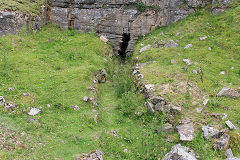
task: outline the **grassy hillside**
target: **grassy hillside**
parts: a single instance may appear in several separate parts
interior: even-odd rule
[[[1,0],[0,3],[0,10],[7,11],[17,11],[25,14],[36,15],[38,14],[40,10],[40,6],[44,4],[45,0],[33,0],[35,1],[29,0]]]
[[[163,95],[172,103],[183,107],[182,115],[174,121],[177,125],[179,119],[188,117],[195,122],[195,127],[200,133],[202,124],[212,124],[220,128],[225,128],[225,121],[229,118],[236,126],[240,127],[240,99],[224,98],[216,96],[219,91],[224,87],[229,87],[239,91],[240,89],[240,56],[239,52],[240,48],[240,12],[239,1],[233,4],[231,9],[219,15],[213,15],[206,10],[202,10],[194,13],[186,19],[166,27],[159,28],[141,39],[136,46],[133,59],[139,58],[139,63],[143,63],[151,61],[154,63],[147,64],[141,71],[144,74],[143,83],[155,84],[157,90],[157,94]],[[179,44],[174,48],[166,48],[162,47],[149,49],[142,53],[139,53],[139,49],[149,44],[153,46],[154,41],[162,42],[161,41],[167,42],[172,39]],[[230,146],[237,157],[240,155],[240,139],[239,130],[228,132],[231,136],[231,142]],[[204,145],[200,148],[189,143],[186,144],[189,145],[200,154],[200,157],[204,159],[212,158],[204,158]],[[210,116],[214,113],[225,113],[229,116],[224,120]],[[192,63],[190,66],[186,65],[182,59],[189,59]],[[209,100],[206,106],[203,105],[204,94]],[[197,107],[203,107],[203,113],[201,114],[196,112]],[[187,44],[193,44],[192,48],[184,49]],[[196,85],[201,90],[194,92]],[[204,36],[208,37],[204,40],[199,39]],[[197,138],[203,137],[201,133]],[[223,70],[226,74],[220,74]],[[195,75],[193,70],[198,71]],[[223,157],[224,152],[221,153]]]

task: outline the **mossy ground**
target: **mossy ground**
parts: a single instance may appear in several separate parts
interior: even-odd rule
[[[177,85],[182,82],[190,82],[202,90],[201,95],[209,95],[209,101],[206,107],[202,106],[203,98],[199,102],[194,96],[200,96],[198,95],[192,95],[186,86],[186,90],[184,93],[180,92],[175,94],[171,93],[166,93],[164,96],[170,101],[177,105],[183,106],[183,114],[178,118],[188,117],[194,120],[196,124],[196,128],[200,129],[201,125],[206,124],[222,125],[222,127],[225,127],[225,120],[220,119],[207,115],[203,115],[195,112],[197,107],[203,107],[203,111],[204,112],[215,113],[227,113],[227,119],[231,120],[235,125],[240,126],[240,119],[239,115],[240,111],[240,99],[225,98],[217,97],[217,93],[224,87],[229,87],[239,91],[240,83],[240,74],[239,70],[240,58],[239,50],[240,34],[239,32],[240,28],[240,11],[239,2],[236,1],[232,6],[232,8],[219,15],[213,15],[207,10],[203,9],[193,14],[185,19],[173,24],[168,27],[162,27],[143,37],[136,46],[133,59],[138,58],[140,63],[152,61],[156,62],[146,65],[141,71],[145,77],[143,78],[144,82],[154,84],[157,86],[163,86],[163,84]],[[179,44],[176,48],[152,48],[140,54],[138,51],[141,47],[141,43],[145,45],[150,44],[152,45],[154,41],[160,41],[162,40],[166,42],[171,39]],[[230,146],[236,156],[240,156],[240,142],[239,131],[230,131],[230,134],[234,134],[235,139],[232,136]],[[224,152],[218,155],[215,153],[213,157],[209,155],[205,158],[201,155],[205,153],[213,153],[213,151],[205,152],[203,149],[199,156],[204,159],[219,159],[224,156]],[[205,142],[202,142],[203,145],[195,146],[190,143],[191,148],[198,152],[198,149],[203,147]],[[190,59],[193,64],[188,67],[182,60],[185,59]],[[183,49],[188,44],[193,44],[193,47],[188,49]],[[204,41],[199,39],[204,36],[208,36]],[[179,61],[175,64],[171,64],[171,60]],[[198,74],[194,74],[192,70],[197,70]],[[225,75],[220,74],[221,71],[225,71]],[[200,67],[202,70],[202,75],[199,71]],[[197,139],[203,136],[199,134],[200,137],[196,137]],[[210,46],[212,50],[208,50]],[[174,90],[178,90],[177,86]],[[192,103],[194,101],[197,103]]]

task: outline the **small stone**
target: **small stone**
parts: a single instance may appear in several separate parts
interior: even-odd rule
[[[5,101],[4,97],[2,96],[0,96],[0,106],[4,105]]]
[[[207,39],[207,36],[202,36],[204,37],[200,37],[200,39],[201,41]]]
[[[225,97],[232,98],[236,98],[240,97],[240,94],[236,91],[233,89],[225,87],[222,88],[222,89],[218,94],[219,97]]]
[[[197,70],[193,70],[192,73],[194,74],[198,74]]]
[[[8,90],[10,91],[14,91],[16,89],[13,87],[9,87]]]
[[[234,70],[236,68],[232,67],[231,66],[231,70]]]
[[[199,63],[198,62],[194,62],[194,65],[198,65]]]
[[[97,113],[94,117],[94,122],[97,123],[98,123],[98,115]]]
[[[182,61],[188,65],[189,66],[193,63],[189,60],[191,59],[183,59]]]
[[[210,99],[204,99],[203,104],[205,106],[206,106],[209,100]]]
[[[162,31],[160,34],[161,36],[165,35]]]
[[[177,36],[181,34],[181,32],[177,32],[176,35]]]
[[[156,87],[152,84],[148,84],[144,85],[144,90],[145,98],[149,98],[150,97],[154,94],[155,88]]]
[[[37,118],[27,117],[26,120],[27,123],[34,122],[38,124],[40,124]]]
[[[187,123],[189,124],[183,124],[176,127],[178,131],[180,138],[181,141],[192,141],[194,138],[194,131],[193,124],[191,123]]]
[[[172,40],[170,40],[163,46],[166,48],[173,48],[178,46],[178,44]]]
[[[79,110],[80,108],[78,107],[80,106],[74,105],[71,107],[75,110]]]
[[[106,43],[109,41],[106,37],[102,35],[101,37],[100,35],[100,40]]]
[[[206,140],[213,138],[217,138],[219,135],[219,130],[210,125],[206,125],[208,126],[203,126],[202,129],[205,141]]]
[[[225,122],[229,129],[234,130],[232,129],[236,129],[235,125],[229,120]]]
[[[220,137],[221,138],[216,141],[216,145],[217,149],[222,150],[226,149],[228,147],[230,139],[230,136],[229,135],[225,133],[226,134],[224,134]]]
[[[211,51],[213,49],[210,47],[208,47],[208,50]]]
[[[97,112],[97,110],[93,109],[92,110],[93,113]]]
[[[86,96],[84,96],[83,99],[83,101],[87,102],[89,98]]]
[[[41,110],[37,108],[31,108],[29,113],[28,114],[32,116],[34,116],[38,114]]]
[[[145,46],[139,50],[139,53],[141,53],[151,48],[151,45],[149,44],[146,46]]]
[[[225,75],[227,73],[225,71],[221,71],[220,74],[221,75]]]
[[[222,117],[222,121],[223,120],[227,118],[227,114],[225,113],[223,113]]]
[[[49,108],[52,106],[49,104],[45,105]]]
[[[171,113],[175,114],[179,114],[181,111],[181,107],[173,106],[172,105],[171,112]]]
[[[201,113],[203,109],[202,107],[198,107],[197,109],[196,107],[196,112],[199,113]]]
[[[23,96],[30,96],[30,93],[23,93]]]
[[[185,46],[184,49],[187,49],[193,47],[193,45],[191,44],[189,44]]]
[[[162,159],[165,160],[197,160],[193,151],[191,151],[188,147],[182,146],[180,145],[182,144],[178,144],[174,146],[173,146],[170,152],[166,154],[164,158]]]
[[[138,74],[137,77],[139,80],[144,78],[144,75],[142,74]]]
[[[171,60],[171,64],[175,64],[179,62],[173,59]]]
[[[154,105],[150,102],[145,102],[146,107],[147,107],[150,112],[150,113],[154,114],[155,110],[154,112]]]
[[[173,124],[167,123],[165,124],[164,125],[163,131],[166,132],[173,132],[174,130],[173,126],[171,125]]]
[[[230,147],[228,150],[226,150],[225,154],[227,158],[226,160],[240,160],[239,158],[235,157],[234,156]]]
[[[5,103],[4,106],[4,110],[9,112],[13,111],[12,112],[16,109],[15,108],[19,107],[11,102],[9,103]]]
[[[141,47],[145,45],[144,44],[140,44]]]
[[[124,149],[123,152],[126,152],[124,153],[128,152],[128,149]]]
[[[159,96],[154,96],[150,98],[151,102],[155,105],[158,103],[164,102],[165,100],[163,97]]]

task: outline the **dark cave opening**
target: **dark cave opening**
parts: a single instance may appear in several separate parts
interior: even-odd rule
[[[127,58],[126,57],[126,52],[130,39],[130,34],[128,34],[124,33],[122,39],[122,43],[120,43],[120,50],[118,52],[119,56],[123,59]]]

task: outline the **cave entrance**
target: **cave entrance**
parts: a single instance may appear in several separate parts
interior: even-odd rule
[[[122,42],[120,44],[120,50],[118,52],[119,56],[123,59],[127,58],[126,57],[126,52],[130,39],[130,34],[128,34],[124,33],[122,38]]]

